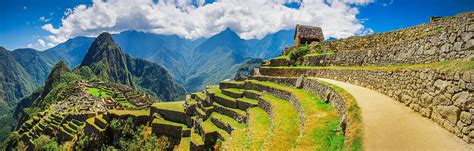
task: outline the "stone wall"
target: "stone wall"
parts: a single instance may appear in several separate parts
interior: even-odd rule
[[[448,71],[425,69],[384,70],[360,70],[338,69],[288,69],[260,68],[260,74],[270,76],[296,76],[303,75],[334,79],[351,83],[375,90],[388,96],[404,104],[425,117],[431,119],[445,129],[466,141],[470,143],[474,142],[474,126],[471,124],[474,119],[474,71]]]
[[[321,43],[323,51],[332,51],[336,54],[329,54],[304,57],[303,65],[318,66],[327,66],[331,65],[342,66],[371,65],[381,66],[399,64],[416,64],[446,61],[467,60],[474,56],[474,12],[470,12],[442,18],[435,22],[398,30],[390,32],[358,37],[352,37],[344,39],[326,42]]]

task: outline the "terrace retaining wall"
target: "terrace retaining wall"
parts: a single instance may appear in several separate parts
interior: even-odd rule
[[[474,12],[466,12],[468,13],[459,14],[455,16],[441,18],[431,23],[398,30],[390,32],[358,37],[353,37],[321,43],[323,51],[332,51],[336,54],[329,54],[304,57],[303,65],[312,66],[347,66],[370,65],[382,66],[398,64],[417,64],[447,61],[467,60],[474,57]]]
[[[260,74],[268,76],[280,76],[293,77],[302,75],[333,79],[350,83],[378,91],[379,92],[391,97],[409,107],[423,116],[432,120],[450,132],[453,133],[465,141],[470,143],[474,142],[474,126],[471,124],[474,119],[474,71],[446,71],[426,69],[381,70],[361,70],[339,69],[298,69],[294,68],[288,69],[260,68]]]

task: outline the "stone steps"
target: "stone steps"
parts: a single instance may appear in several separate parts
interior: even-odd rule
[[[240,123],[244,123],[246,120],[246,113],[243,111],[238,109],[226,107],[221,105],[217,103],[215,103],[213,104],[215,112],[231,117]]]
[[[210,120],[208,120],[201,122],[197,122],[195,126],[199,134],[202,138],[206,146],[214,145],[218,139],[224,141],[229,140],[230,136],[226,131],[219,128]]]
[[[223,94],[234,98],[240,98],[244,96],[244,92],[243,89],[233,88],[228,88],[226,89],[221,89]]]
[[[156,118],[152,121],[151,125],[153,133],[160,135],[161,134],[173,137],[174,138],[182,139],[180,138],[182,137],[188,137],[190,132],[190,129],[184,124],[173,122],[161,119]]]
[[[238,109],[246,111],[244,110],[247,110],[249,108],[257,107],[258,105],[258,100],[254,99],[246,98],[248,97],[242,97],[244,98],[239,98],[237,99],[237,103]]]
[[[242,89],[244,85],[244,82],[242,81],[221,81],[219,84],[219,88],[222,89],[233,88],[237,88]]]

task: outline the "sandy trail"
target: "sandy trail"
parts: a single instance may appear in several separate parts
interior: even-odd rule
[[[365,132],[364,139],[364,148],[367,150],[474,150],[474,145],[469,145],[453,134],[442,128],[432,121],[422,116],[395,100],[378,92],[348,83],[327,79],[319,78],[319,79],[336,85],[344,89],[354,96],[360,107],[361,108]]]

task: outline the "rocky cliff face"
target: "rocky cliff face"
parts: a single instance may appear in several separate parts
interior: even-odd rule
[[[143,59],[135,58],[131,57],[130,55],[126,55],[127,67],[131,74],[136,85],[154,95],[160,100],[165,101],[177,101],[184,98],[186,92],[183,86],[176,83],[166,69],[161,66]]]
[[[129,72],[126,64],[126,60],[125,55],[119,46],[113,41],[112,36],[108,33],[102,33],[96,38],[89,49],[79,67],[89,66],[96,75],[100,78],[109,81],[126,85],[133,86],[133,83]]]

